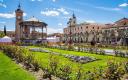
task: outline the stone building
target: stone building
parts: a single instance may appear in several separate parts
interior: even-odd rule
[[[104,39],[103,37],[103,42],[106,44],[115,44],[124,45],[128,45],[128,18],[123,18],[117,21],[113,24],[107,24],[105,25],[107,26],[102,28],[103,35]]]
[[[76,23],[76,18],[74,14],[73,15],[69,20],[67,29],[66,27],[65,29],[64,27],[64,38],[63,39],[65,43],[68,43],[70,40],[71,39],[73,43],[88,43],[92,41],[101,42],[102,40],[102,36],[101,31],[102,27],[106,27],[105,26],[104,24],[90,23],[86,23],[86,22],[79,24]]]
[[[46,40],[47,32],[47,24],[46,23],[41,21],[33,16],[33,17],[27,20],[24,20],[23,17],[23,13],[24,13],[22,9],[21,11],[21,7],[19,3],[18,9],[15,11],[16,15],[16,20],[15,27],[16,25],[15,32],[15,40],[17,41],[34,42],[40,40],[41,41]]]
[[[68,25],[68,27],[64,28],[63,32],[64,30],[64,34],[63,41],[65,43],[70,43],[68,42],[72,41],[72,43],[88,43],[92,41],[94,41],[98,43],[107,44],[115,44],[124,45],[128,45],[128,18],[124,18],[119,20],[112,24],[104,24],[92,23],[88,23],[84,22],[86,23],[77,24],[76,22],[76,18],[74,14],[73,15],[69,20]]]

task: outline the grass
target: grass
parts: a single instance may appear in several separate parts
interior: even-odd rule
[[[69,51],[65,50],[55,49],[45,48],[48,50],[55,51],[53,52],[58,52],[62,54],[70,54],[79,56],[83,56],[94,57],[98,59],[100,59],[100,60],[88,63],[83,65],[84,68],[85,66],[85,70],[92,70],[94,67],[97,68],[101,66],[104,67],[106,66],[108,61],[113,60],[118,61],[116,62],[121,62],[128,61],[128,59],[126,58],[117,57],[113,56],[105,55],[100,55],[88,53],[82,52]]]
[[[23,69],[18,65],[16,64],[8,57],[1,52],[0,53],[0,80],[35,80],[35,77],[31,74]]]
[[[44,49],[50,50],[54,52],[58,52],[62,54],[69,54],[73,55],[82,56],[94,57],[98,59],[100,59],[100,60],[92,62],[87,63],[82,65],[85,72],[86,71],[93,70],[95,66],[95,68],[98,68],[102,66],[104,69],[107,65],[107,62],[111,60],[114,60],[118,62],[122,62],[123,64],[124,61],[128,61],[128,59],[126,58],[117,57],[113,56],[105,55],[100,55],[88,53],[80,52],[71,51],[56,49],[46,48]],[[35,58],[40,60],[40,64],[43,66],[47,67],[49,59],[50,54],[46,53],[38,52],[33,52],[35,57]],[[62,65],[66,65],[67,64],[72,66],[74,73],[77,69],[79,64],[75,62],[73,62],[66,58],[62,56],[56,55],[56,57],[60,60],[58,60],[60,67]],[[27,47],[30,48],[36,48],[34,47]]]

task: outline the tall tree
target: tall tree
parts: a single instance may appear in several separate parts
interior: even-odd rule
[[[6,32],[6,26],[4,26],[4,34],[7,35]]]

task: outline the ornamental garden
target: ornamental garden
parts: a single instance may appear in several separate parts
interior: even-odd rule
[[[60,41],[55,41],[59,39],[58,38],[58,37],[54,37],[52,38],[47,36],[47,26],[48,24],[39,20],[33,16],[33,17],[27,20],[23,20],[23,12],[24,12],[21,8],[21,7],[20,3],[18,7],[15,11],[16,21],[15,32],[13,38],[8,37],[6,31],[6,26],[4,29],[4,34],[0,32],[0,37],[4,37],[0,39],[0,80],[128,80],[128,39],[127,35],[128,33],[127,31],[128,19],[124,18],[116,22],[116,24],[119,23],[120,28],[118,29],[117,30],[117,25],[111,26],[113,25],[108,25],[103,29],[104,31],[99,32],[95,32],[91,31],[96,28],[96,30],[100,30],[99,25],[86,24],[82,24],[80,25],[76,24],[76,18],[74,14],[73,14],[72,18],[70,18],[68,23],[68,27],[64,29],[64,34],[59,36]],[[81,31],[78,30],[82,30],[86,27],[86,31],[83,33],[77,33]],[[41,32],[35,31],[39,28]],[[108,26],[112,29],[108,30]],[[73,33],[72,30],[73,30],[77,31]],[[122,27],[123,27],[125,28],[123,30]],[[92,30],[87,30],[89,29],[93,29]]]
[[[69,47],[65,46],[58,46],[38,45],[28,46],[10,45],[0,45],[0,55],[1,59],[0,64],[1,62],[0,71],[0,80],[26,80],[73,80],[124,80],[128,78],[128,52],[126,47],[126,49],[117,47],[113,49],[97,47],[89,46],[73,46],[73,47],[69,49]],[[111,51],[111,54],[107,54],[110,53]]]

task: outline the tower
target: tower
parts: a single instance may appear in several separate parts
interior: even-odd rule
[[[16,19],[15,26],[15,40],[18,41],[20,40],[20,27],[19,23],[23,21],[23,11],[21,9],[21,5],[19,3],[17,10],[15,12]]]
[[[71,27],[75,27],[76,25],[76,17],[74,13],[73,14],[69,21],[71,22]]]

